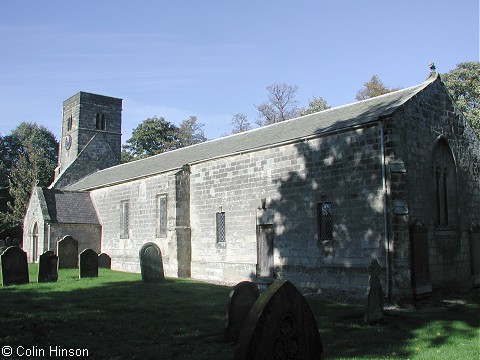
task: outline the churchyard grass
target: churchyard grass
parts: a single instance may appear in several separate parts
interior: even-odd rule
[[[48,358],[50,348],[75,349],[88,349],[89,359],[232,359],[235,347],[223,340],[224,317],[230,288],[188,280],[168,279],[163,283],[142,283],[140,275],[99,269],[99,277],[78,279],[78,269],[61,269],[57,283],[36,283],[37,265],[30,265],[30,284],[0,288],[0,348],[8,346],[24,355],[29,351]],[[363,325],[363,307],[326,302],[314,297],[306,296],[319,326],[326,359],[480,359],[479,303],[477,294],[461,303],[445,303],[441,306],[431,306],[420,309],[388,309],[381,324]],[[31,358],[18,356],[5,358]]]

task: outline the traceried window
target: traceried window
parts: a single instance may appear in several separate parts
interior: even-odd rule
[[[333,228],[332,215],[331,202],[322,202],[317,205],[317,218],[318,234],[318,238],[320,242],[330,241],[333,240]]]
[[[457,219],[457,202],[456,173],[453,155],[449,146],[445,139],[440,139],[435,147],[433,159],[434,159],[434,176],[435,206],[434,212],[435,216],[435,224],[439,227],[451,227],[455,226]]]
[[[156,237],[167,237],[167,198],[165,194],[156,196]]]
[[[219,243],[223,243],[226,241],[225,232],[225,212],[217,212],[216,215],[216,242]]]
[[[129,238],[129,220],[130,222],[129,213],[129,202],[127,201],[123,201],[121,202],[120,215],[120,238]]]

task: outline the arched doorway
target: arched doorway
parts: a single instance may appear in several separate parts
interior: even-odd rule
[[[33,227],[32,234],[32,261],[35,263],[37,259],[38,255],[38,226],[37,222],[35,222]]]

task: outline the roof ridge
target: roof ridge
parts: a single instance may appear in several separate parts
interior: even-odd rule
[[[81,179],[75,183],[66,187],[66,189],[85,190],[112,185],[151,176],[180,168],[187,163],[197,163],[224,156],[228,156],[269,146],[275,146],[291,141],[297,141],[306,137],[319,136],[329,131],[368,123],[392,113],[438,78],[438,76],[431,76],[422,83],[375,97],[335,107],[303,116],[294,118],[266,126],[235,134],[232,134],[174,150],[103,169]]]

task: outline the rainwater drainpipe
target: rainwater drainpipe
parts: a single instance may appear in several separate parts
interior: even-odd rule
[[[381,159],[382,179],[383,201],[384,228],[385,240],[385,257],[386,279],[386,289],[385,296],[388,300],[390,297],[390,275],[389,246],[388,226],[387,217],[387,197],[386,174],[385,158],[384,147],[384,121],[379,121],[380,129],[380,145]]]

